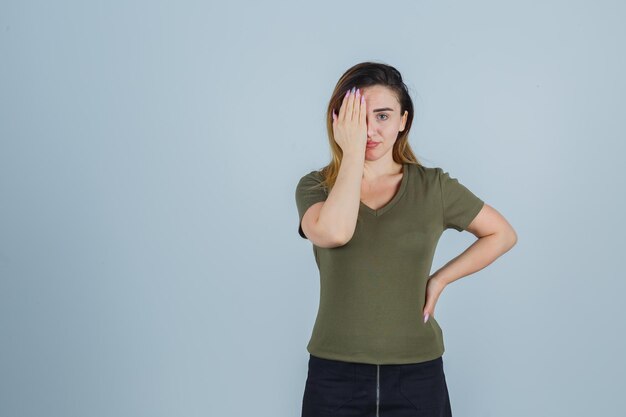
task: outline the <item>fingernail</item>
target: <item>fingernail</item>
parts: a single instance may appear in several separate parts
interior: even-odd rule
[[[355,93],[356,88],[354,85],[351,91],[351,93]]]
[[[429,313],[426,313],[424,317],[424,323],[426,323],[426,321],[427,321],[429,317]]]

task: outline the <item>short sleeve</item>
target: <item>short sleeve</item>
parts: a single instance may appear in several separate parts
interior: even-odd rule
[[[443,207],[443,225],[444,229],[452,228],[460,232],[466,229],[483,207],[484,201],[473,193],[455,178],[450,176],[448,172],[444,172],[441,168],[437,168],[441,190],[442,203]]]
[[[302,229],[301,224],[303,216],[309,207],[318,202],[325,201],[327,197],[327,193],[326,189],[322,184],[323,179],[321,175],[318,171],[313,171],[302,177],[299,181],[296,188],[295,195],[296,204],[299,215],[299,222],[298,231],[301,237],[306,239],[307,238]]]

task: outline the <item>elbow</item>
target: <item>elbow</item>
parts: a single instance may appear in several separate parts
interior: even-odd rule
[[[507,231],[504,233],[504,237],[503,240],[507,251],[517,244],[518,239],[517,234],[513,228],[509,227]]]
[[[346,244],[352,239],[354,232],[354,230],[349,231],[341,229],[342,228],[337,228],[337,229],[333,231],[334,241],[337,247],[338,246],[342,246]]]
[[[351,240],[352,236],[344,233],[336,233],[333,240],[336,247],[340,246],[344,246],[346,244]]]
[[[351,238],[352,234],[348,235],[342,228],[337,226],[337,224],[326,225],[326,224],[319,222],[317,223],[316,234],[320,238],[317,246],[328,248],[332,248],[342,246],[346,244]]]

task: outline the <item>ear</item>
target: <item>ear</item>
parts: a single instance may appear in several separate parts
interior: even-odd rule
[[[408,110],[405,110],[404,115],[402,117],[401,129],[398,131],[402,132],[405,128],[406,122],[408,118]]]

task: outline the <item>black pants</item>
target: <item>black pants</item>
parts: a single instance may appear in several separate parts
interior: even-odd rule
[[[452,417],[451,409],[443,367],[442,357],[424,362],[412,364],[388,365],[379,365],[331,360],[309,355],[308,372],[302,404],[302,417],[338,417],[342,416],[377,417]]]

